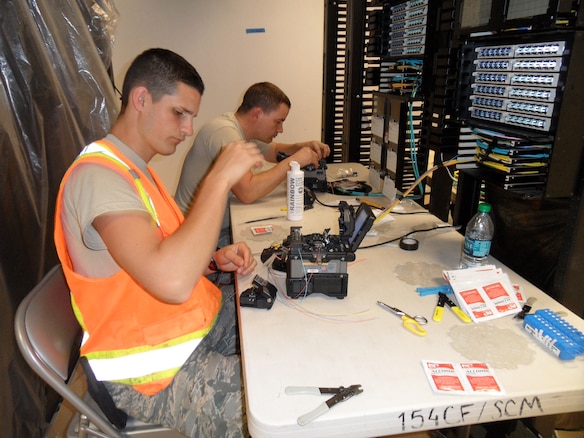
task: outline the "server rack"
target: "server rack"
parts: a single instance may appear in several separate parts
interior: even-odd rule
[[[575,188],[580,153],[576,147],[569,150],[556,149],[554,144],[560,121],[569,70],[576,71],[578,67],[570,68],[571,60],[578,64],[578,58],[574,56],[574,33],[553,32],[534,35],[520,35],[502,40],[498,38],[473,40],[464,45],[461,57],[459,110],[461,119],[473,128],[476,135],[475,150],[475,160],[483,171],[484,179],[505,189],[514,191],[524,197],[543,197],[572,196]],[[561,173],[555,170],[561,166]]]
[[[407,54],[422,62],[422,83],[417,95],[423,102],[419,147],[427,151],[429,163],[438,164],[458,154],[460,144],[471,150],[470,162],[459,167],[455,181],[447,168],[437,169],[428,180],[431,190],[427,207],[440,218],[464,226],[474,213],[486,187],[492,187],[488,169],[476,163],[473,156],[476,145],[473,128],[490,129],[531,141],[543,148],[550,139],[552,148],[542,179],[528,190],[512,190],[520,187],[495,185],[501,193],[515,197],[521,211],[523,202],[530,203],[536,216],[550,214],[549,205],[561,205],[563,237],[553,243],[561,247],[559,255],[542,259],[553,267],[553,287],[540,286],[578,313],[584,315],[584,301],[574,291],[584,280],[584,272],[578,267],[584,257],[584,208],[582,204],[583,176],[584,126],[580,120],[584,110],[584,96],[582,80],[584,76],[584,20],[581,0],[434,0],[427,2],[426,32],[422,51],[417,29],[401,35],[392,32],[401,30],[391,27],[391,8],[412,8],[424,3],[395,0],[370,0],[360,3],[365,12],[353,21],[348,7],[347,33],[355,26],[360,26],[363,32],[362,85],[353,96],[363,96],[371,90],[400,95],[389,86],[396,61],[409,47],[420,52]],[[489,101],[472,77],[479,46],[566,41],[554,91],[548,106],[522,107],[526,100],[523,96],[514,101],[504,96],[505,112],[515,115],[532,111],[552,111],[541,127],[523,127],[524,120],[515,118],[506,123],[486,118],[476,111],[488,109]],[[359,110],[350,117],[360,120],[349,128],[352,139],[343,138],[345,146],[361,148],[362,152],[356,155],[364,163],[370,162],[378,176],[388,163],[382,147],[383,139],[366,130],[362,116],[370,107],[357,101]],[[514,242],[501,227],[497,238]],[[352,39],[346,50],[360,50]],[[342,131],[348,120],[335,119]],[[357,0],[341,1],[326,4],[354,4]],[[371,105],[372,115],[380,108]],[[535,225],[525,218],[527,228]],[[370,122],[380,124],[373,116]],[[523,275],[535,282],[527,273]]]
[[[373,100],[372,137],[370,166],[371,170],[370,176],[372,185],[382,190],[390,198],[400,195],[414,185],[419,176],[427,169],[428,158],[427,149],[423,148],[421,139],[424,101],[421,97],[422,76],[431,14],[428,0],[409,0],[401,3],[384,3],[377,21],[381,24],[377,29],[379,41],[379,92],[374,93]],[[426,189],[425,183],[420,183],[413,189],[410,196],[423,205]]]
[[[423,100],[408,96],[377,92],[374,96],[374,105],[372,128],[372,137],[370,161],[370,181],[372,186],[381,190],[391,199],[402,194],[416,183],[417,178],[427,169],[427,150],[420,146],[423,110]],[[422,204],[425,191],[425,183],[419,183],[411,192],[411,196]]]
[[[584,156],[584,127],[578,120],[584,110],[584,89],[581,79],[584,74],[584,43],[582,6],[579,0],[478,0],[459,4],[456,12],[457,22],[456,37],[461,43],[455,117],[475,135],[476,167],[460,169],[453,218],[454,223],[464,227],[474,213],[485,188],[488,201],[495,202],[497,232],[493,244],[493,254],[580,315],[584,315],[584,302],[577,286],[584,281],[584,273],[578,265],[584,257],[584,207],[582,203]],[[525,158],[523,147],[531,147],[537,158]],[[501,165],[490,158],[502,159],[499,152],[506,152],[507,160]]]

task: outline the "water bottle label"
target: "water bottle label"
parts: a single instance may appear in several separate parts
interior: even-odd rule
[[[473,257],[484,257],[488,255],[490,251],[491,244],[491,240],[477,240],[467,237],[466,236],[464,244],[464,252],[469,255]]]

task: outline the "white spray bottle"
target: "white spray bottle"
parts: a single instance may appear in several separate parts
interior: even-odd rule
[[[291,221],[298,221],[303,219],[304,205],[304,173],[300,168],[299,163],[295,161],[291,161],[290,164],[291,169],[287,173],[287,219]]]

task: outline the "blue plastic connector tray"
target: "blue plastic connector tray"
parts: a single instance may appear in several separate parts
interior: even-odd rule
[[[584,353],[584,334],[555,313],[549,309],[537,310],[534,314],[529,314],[525,316],[523,326],[531,335],[551,352],[562,360],[571,360]]]

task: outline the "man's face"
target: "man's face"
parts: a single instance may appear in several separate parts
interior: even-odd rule
[[[289,112],[289,107],[281,102],[278,108],[268,113],[260,111],[258,118],[258,122],[256,132],[254,138],[267,143],[271,143],[274,138],[279,134],[283,132],[283,124]]]
[[[165,95],[156,102],[152,101],[150,94],[146,95],[144,108],[142,112],[141,133],[145,145],[152,154],[170,155],[174,153],[178,144],[193,134],[193,122],[198,113],[202,95],[194,88],[179,82],[174,94],[170,95]]]

